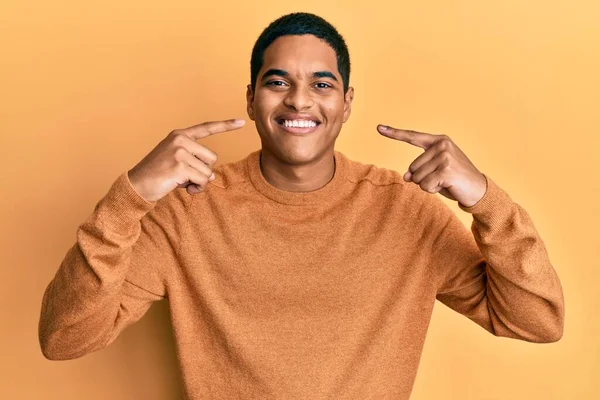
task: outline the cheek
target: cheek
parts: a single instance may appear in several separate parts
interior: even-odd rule
[[[254,118],[258,131],[261,136],[270,135],[270,133],[274,128],[272,124],[271,119],[274,113],[279,107],[281,101],[275,93],[261,92],[263,93],[258,93],[254,100]]]
[[[331,101],[328,101],[325,105],[326,112],[329,120],[335,123],[339,122],[343,120],[344,110],[344,105],[343,101],[339,101],[338,99],[331,99]]]
[[[282,100],[276,94],[272,93],[265,92],[257,93],[254,103],[254,108],[259,115],[264,117],[270,114],[278,107]]]

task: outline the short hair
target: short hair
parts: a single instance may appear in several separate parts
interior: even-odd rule
[[[251,86],[253,91],[255,90],[258,73],[264,62],[264,53],[269,46],[279,37],[287,35],[313,35],[327,43],[336,53],[338,71],[342,78],[345,94],[349,88],[350,66],[350,61],[348,48],[343,38],[338,32],[335,27],[324,19],[314,14],[298,12],[285,15],[270,23],[262,32],[255,43],[252,51],[251,60]]]

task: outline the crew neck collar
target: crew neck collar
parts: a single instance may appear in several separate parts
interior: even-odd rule
[[[316,190],[308,192],[297,192],[281,190],[270,184],[263,175],[260,166],[260,157],[262,149],[249,154],[247,160],[247,170],[251,181],[256,190],[270,199],[280,203],[292,205],[300,205],[315,204],[323,202],[330,202],[332,199],[340,194],[343,183],[346,179],[347,167],[347,158],[341,153],[334,150],[335,169],[333,177],[326,185]]]

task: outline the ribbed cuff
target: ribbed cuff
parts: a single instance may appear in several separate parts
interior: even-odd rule
[[[113,230],[125,230],[133,226],[137,226],[142,217],[148,213],[157,203],[148,201],[139,195],[132,186],[126,171],[120,175],[112,185],[107,193],[96,207],[96,212],[98,220],[105,226]]]
[[[489,221],[501,218],[505,213],[511,209],[513,202],[509,195],[504,191],[490,178],[484,174],[487,184],[486,192],[482,198],[475,204],[468,207],[458,203],[459,208],[466,212],[470,213],[479,219]]]

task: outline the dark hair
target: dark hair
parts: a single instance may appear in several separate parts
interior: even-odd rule
[[[337,60],[338,71],[342,77],[345,94],[349,88],[350,65],[350,60],[347,46],[343,38],[331,24],[322,18],[314,14],[297,12],[285,15],[272,22],[264,30],[258,38],[253,48],[251,58],[251,87],[254,92],[258,73],[264,62],[264,53],[270,44],[279,37],[287,35],[304,35],[308,34],[313,35],[327,43],[335,51]]]

